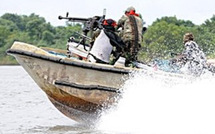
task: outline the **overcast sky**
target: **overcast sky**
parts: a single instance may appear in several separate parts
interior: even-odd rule
[[[178,19],[189,20],[196,24],[202,24],[206,19],[210,19],[215,13],[215,0],[99,0],[41,0],[0,0],[0,15],[3,15],[5,13],[15,13],[19,15],[29,15],[32,13],[39,15],[44,18],[53,25],[57,26],[58,25],[63,25],[66,23],[62,20],[58,20],[58,15],[64,15],[65,17],[66,12],[70,12],[70,16],[79,17],[91,17],[95,15],[103,15],[103,9],[106,8],[106,18],[112,18],[118,20],[122,15],[127,7],[131,6],[135,7],[137,12],[142,14],[143,18],[146,23],[146,26],[149,25],[158,18],[165,16],[176,16]]]

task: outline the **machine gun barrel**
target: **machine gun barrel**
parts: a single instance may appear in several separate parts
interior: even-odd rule
[[[84,22],[89,21],[89,18],[85,18],[71,17],[65,17],[59,16],[58,19],[61,20],[62,19],[66,19],[73,22]]]

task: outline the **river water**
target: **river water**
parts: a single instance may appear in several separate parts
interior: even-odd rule
[[[103,114],[100,122],[93,127],[91,126],[79,124],[63,115],[50,103],[45,94],[34,82],[21,66],[0,66],[0,134],[153,134],[193,134],[215,134],[215,79],[211,76],[202,78],[191,82],[180,84],[172,85],[167,82],[163,83],[161,79],[156,79],[152,77],[143,77],[143,75],[139,74],[127,81],[123,87],[125,91],[123,98],[119,103],[117,107],[112,109],[108,112]]]

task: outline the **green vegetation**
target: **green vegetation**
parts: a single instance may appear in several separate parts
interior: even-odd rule
[[[207,57],[214,58],[215,58],[215,16],[212,17],[212,18],[205,21],[204,24],[198,25],[193,24],[191,21],[188,21],[180,20],[175,17],[164,17],[160,19],[158,19],[150,26],[149,26],[147,31],[143,36],[144,40],[142,44],[143,48],[140,54],[140,58],[145,61],[149,61],[155,58],[166,59],[170,58],[170,54],[171,52],[176,53],[180,53],[183,49],[183,35],[187,32],[191,32],[194,34],[195,40],[203,50],[206,53]]]
[[[76,23],[72,25],[68,23],[67,26],[63,27],[64,26],[53,27],[49,22],[48,24],[44,18],[34,14],[28,15],[30,16],[7,13],[0,17],[0,64],[17,64],[16,60],[13,57],[6,54],[6,50],[10,48],[14,41],[20,41],[36,45],[36,46],[47,47],[66,49],[66,43],[69,37],[72,35],[77,38],[78,38],[77,31],[81,31],[81,25]]]
[[[147,31],[144,33],[143,38],[142,49],[139,55],[140,60],[145,61],[149,61],[156,58],[166,59],[170,58],[170,52],[179,53],[182,51],[183,47],[182,43],[183,35],[187,32],[191,32],[194,34],[196,41],[200,46],[209,58],[215,58],[215,16],[211,16],[213,17],[209,19],[200,25],[196,25],[189,21],[180,20],[175,17],[163,17],[156,20],[153,24],[149,26]],[[81,25],[77,23],[71,24],[67,23],[67,26],[63,26],[53,27],[50,23],[46,22],[45,18],[39,16],[34,14],[27,16],[7,13],[0,17],[0,64],[18,64],[13,57],[6,54],[6,50],[10,48],[14,41],[20,41],[36,45],[37,46],[50,47],[55,48],[66,49],[66,43],[69,37],[72,36],[78,38],[77,32],[81,31]]]

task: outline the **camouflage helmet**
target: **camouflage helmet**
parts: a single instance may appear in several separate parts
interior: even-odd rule
[[[183,38],[183,42],[184,44],[189,41],[193,41],[194,39],[194,37],[192,33],[186,33]]]
[[[126,13],[130,12],[131,10],[135,11],[135,9],[132,5],[131,7],[128,7],[125,12]]]

